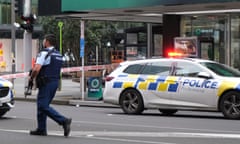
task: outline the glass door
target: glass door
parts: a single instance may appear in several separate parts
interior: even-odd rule
[[[184,16],[182,19],[181,25],[182,29],[181,30],[181,35],[184,36],[189,37],[196,36],[201,38],[210,39],[210,41],[201,41],[199,45],[199,47],[201,47],[200,53],[200,57],[204,58],[205,59],[213,60],[218,62],[226,64],[227,63],[227,59],[229,56],[227,52],[228,51],[228,47],[227,45],[229,40],[228,37],[228,15],[222,14],[218,14],[214,15],[200,15]]]
[[[215,60],[214,49],[214,39],[210,37],[211,38],[200,38],[202,37],[198,38],[199,42],[199,48],[200,58],[210,60]]]

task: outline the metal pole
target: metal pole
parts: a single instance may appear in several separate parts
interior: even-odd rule
[[[62,45],[62,32],[63,22],[59,21],[61,22],[58,22],[59,32],[59,50],[61,54],[63,54]],[[59,87],[59,91],[61,91],[62,85],[62,72],[60,75]]]
[[[153,47],[152,42],[153,42],[152,39],[153,41],[152,37],[153,39],[152,34],[152,25],[153,24],[149,23],[147,25],[147,56],[146,54],[147,58],[149,58],[153,56],[152,49],[153,51],[152,45]]]
[[[23,13],[24,17],[29,17],[31,13],[31,0],[23,0]]]
[[[24,72],[29,72],[30,68],[31,70],[32,53],[32,33],[25,30],[24,32],[23,41],[23,48],[24,64]],[[23,10],[24,17],[29,17],[31,13],[31,0],[24,0],[24,12]],[[26,77],[25,80],[25,88],[27,85],[28,80]]]
[[[96,66],[98,66],[98,58],[99,56],[98,55],[98,51],[99,49],[97,45],[96,47],[96,59],[95,57],[96,61]],[[97,70],[98,72],[98,69]]]
[[[230,13],[227,17],[227,28],[226,30],[227,32],[226,44],[227,43],[226,49],[227,47],[226,52],[227,54],[225,60],[227,65],[231,66],[232,62],[231,61],[231,52],[232,48],[230,47],[232,47],[231,38],[232,34],[231,31],[232,33],[231,28],[231,24],[232,26],[231,21],[231,15]]]
[[[58,22],[59,32],[59,37],[60,35],[59,40],[60,38],[59,42],[60,40],[59,47],[61,55],[62,53],[62,32],[63,22],[59,21],[61,22]]]
[[[84,46],[85,48],[84,43],[84,22],[85,21],[81,20],[80,27],[80,34],[81,32],[80,39],[80,56],[82,59],[82,72],[81,83],[82,97],[83,102],[84,100],[84,84],[85,86],[84,81]]]
[[[16,61],[15,56],[15,48],[16,44],[15,46],[16,35],[14,23],[15,21],[15,8],[14,10],[15,6],[15,0],[11,0],[11,21],[12,25],[11,32],[11,37],[12,43],[11,56],[10,56],[12,59],[12,73],[15,73],[16,69],[15,71],[15,65]],[[12,79],[12,83],[14,84],[14,79]]]

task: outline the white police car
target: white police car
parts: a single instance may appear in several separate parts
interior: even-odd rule
[[[14,97],[13,90],[13,86],[11,82],[7,80],[5,80],[1,78],[0,79],[0,117],[1,117],[7,112],[14,106],[14,102],[13,95]]]
[[[159,111],[166,115],[171,115],[175,113],[179,110],[202,110],[221,111],[226,118],[235,119],[240,119],[240,72],[222,64],[207,60],[184,58],[186,59],[163,58],[158,59],[151,59],[126,62],[121,63],[118,68],[114,70],[111,74],[107,76],[103,96],[104,102],[114,104],[120,105],[123,111],[128,114],[138,114],[142,113],[144,109],[153,108],[159,109]]]

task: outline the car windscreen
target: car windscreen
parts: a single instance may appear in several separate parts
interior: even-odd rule
[[[203,62],[199,63],[201,64],[209,69],[218,75],[228,77],[240,77],[240,72],[226,65],[217,63],[207,62]]]

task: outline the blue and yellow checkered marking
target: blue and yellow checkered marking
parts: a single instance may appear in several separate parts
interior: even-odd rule
[[[142,90],[160,91],[177,92],[178,87],[179,85],[177,82],[177,81],[176,77],[165,76],[161,76],[149,75],[150,76],[142,75],[119,75],[119,77],[134,78],[138,79],[135,81],[137,82],[114,82],[113,87],[114,88],[124,88],[133,87]]]
[[[177,83],[175,84],[170,84],[168,88],[168,91],[171,92],[177,92],[178,86],[180,84]]]
[[[158,83],[150,83],[148,87],[148,90],[157,90]]]
[[[158,91],[163,92],[177,92],[179,87],[180,83],[177,82],[181,80],[182,79],[177,79],[177,77],[171,76],[165,76],[147,75],[149,76],[143,75],[119,75],[119,77],[132,78],[136,80],[135,82],[131,82],[131,81],[124,82],[118,81],[119,82],[114,82],[113,87],[114,88],[120,88],[125,89],[123,88],[133,87],[138,89],[141,90]],[[221,81],[210,81],[208,80],[204,81],[200,81],[193,79],[183,79],[182,82],[183,80],[182,86],[186,86],[192,88],[212,89],[216,89],[217,91],[217,96],[221,96],[226,90],[232,89],[239,90],[240,92],[240,83],[235,81],[227,81],[229,80]]]
[[[217,96],[221,96],[225,91],[229,89],[233,89],[240,90],[240,84],[239,84],[236,82],[226,81],[222,81],[219,87],[218,88]]]
[[[113,84],[113,88],[122,88],[123,82],[116,82]]]
[[[128,75],[120,75],[117,77],[128,77]]]

